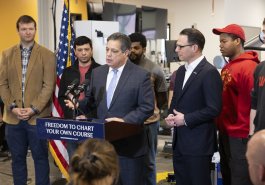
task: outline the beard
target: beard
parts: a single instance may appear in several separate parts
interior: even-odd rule
[[[132,52],[129,56],[129,59],[134,63],[139,63],[141,59],[141,54],[140,56],[133,53]]]

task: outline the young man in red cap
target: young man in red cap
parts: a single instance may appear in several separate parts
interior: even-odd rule
[[[219,132],[219,150],[221,158],[221,171],[224,185],[250,185],[251,183],[248,172],[248,165],[245,156],[247,143],[250,131],[250,114],[251,98],[250,94],[253,87],[253,74],[256,67],[259,62],[258,56],[256,52],[250,51],[245,52],[244,49],[245,35],[243,30],[239,25],[231,24],[222,29],[215,28],[212,30],[215,35],[220,35],[220,50],[223,56],[229,58],[229,62],[222,70],[221,75],[223,83],[222,103],[223,103],[222,111],[217,120],[217,125]]]

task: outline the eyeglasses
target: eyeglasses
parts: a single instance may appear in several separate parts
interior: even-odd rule
[[[194,44],[180,45],[176,44],[176,48],[177,48],[181,49],[185,47],[194,45]]]

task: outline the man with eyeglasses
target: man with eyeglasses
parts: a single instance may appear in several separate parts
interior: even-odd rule
[[[80,102],[80,107],[81,109],[90,111],[96,109],[98,119],[104,119],[108,122],[113,121],[124,122],[134,124],[143,125],[145,120],[153,114],[154,108],[154,95],[151,84],[150,75],[147,71],[132,63],[129,59],[129,55],[131,46],[131,42],[129,37],[121,33],[114,33],[108,37],[106,49],[106,65],[95,68],[92,72],[90,87],[89,92],[86,92],[86,96],[84,100]],[[112,142],[119,156],[120,173],[119,184],[126,185],[143,185],[144,171],[144,159],[147,149],[147,140],[143,130],[138,134]],[[66,105],[72,108],[74,108],[70,101],[66,101]]]
[[[173,96],[169,110],[169,115],[165,120],[168,126],[174,127],[173,144],[173,164],[176,181],[178,185],[211,185],[210,166],[212,154],[217,150],[216,137],[216,130],[214,122],[214,118],[220,113],[221,107],[221,100],[222,84],[220,75],[216,68],[211,65],[202,54],[205,42],[205,38],[199,30],[191,28],[188,28],[181,31],[176,45],[176,51],[181,61],[185,61],[187,63],[179,68],[176,74]]]

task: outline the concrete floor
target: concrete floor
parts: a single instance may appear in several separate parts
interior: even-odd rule
[[[171,136],[159,135],[158,145],[157,164],[157,168],[158,178],[159,180],[163,178],[164,178],[168,171],[173,171],[173,169],[171,155],[165,152],[164,152],[163,148],[166,141],[171,141]],[[2,160],[5,158],[0,158],[0,185],[11,185],[13,184],[12,175],[11,164],[11,160]],[[50,176],[51,184],[54,185],[60,185],[64,184],[59,182],[61,178],[61,174],[59,170],[55,166],[53,163],[53,159],[51,157],[50,164]],[[29,154],[27,158],[28,166],[28,185],[34,185],[35,183],[34,170],[33,162],[30,153]]]

